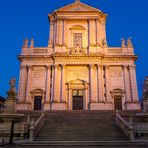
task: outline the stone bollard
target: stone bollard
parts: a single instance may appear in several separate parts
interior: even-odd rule
[[[34,138],[34,128],[35,130],[34,125],[34,121],[32,120],[30,124],[29,135],[29,141],[32,142],[33,142]]]
[[[131,115],[130,117],[129,126],[129,131],[130,141],[134,141],[135,140],[134,133],[133,123],[133,119]]]

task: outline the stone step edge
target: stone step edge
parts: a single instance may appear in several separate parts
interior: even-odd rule
[[[118,145],[126,146],[130,146],[128,145],[132,146],[137,145],[135,146],[139,145],[137,146],[143,146],[146,144],[143,142],[138,142],[122,141],[36,141],[32,142],[29,142],[19,143],[23,146],[35,146],[40,145],[49,146],[47,145],[52,146],[65,146],[63,145],[67,146],[65,145],[76,146],[83,146],[87,145],[88,147],[88,145],[93,146],[120,146]]]

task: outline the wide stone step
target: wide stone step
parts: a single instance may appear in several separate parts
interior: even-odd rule
[[[102,142],[96,141],[88,141],[90,142],[86,141],[36,141],[32,143],[26,143],[19,145],[20,144],[11,146],[8,147],[18,148],[22,147],[21,148],[49,148],[47,147],[56,148],[126,148],[124,147],[129,148],[147,148],[147,147],[144,143],[138,142],[119,141],[118,142],[116,141],[106,141]]]

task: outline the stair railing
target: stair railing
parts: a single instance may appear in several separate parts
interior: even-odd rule
[[[130,141],[134,141],[135,140],[134,135],[134,130],[133,126],[132,115],[130,118],[130,122],[128,122],[121,116],[120,115],[117,111],[116,116],[116,123],[122,130],[130,140]]]
[[[31,121],[30,126],[29,137],[29,141],[32,142],[33,142],[35,138],[40,131],[43,126],[44,126],[45,121],[44,117],[45,115],[43,112],[35,123],[34,120]]]

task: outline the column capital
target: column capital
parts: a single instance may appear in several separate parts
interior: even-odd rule
[[[100,68],[98,67],[102,68],[104,66],[101,64],[96,64],[97,68]]]
[[[105,69],[107,69],[111,66],[108,65],[104,65]]]
[[[27,68],[27,66],[25,65],[20,65],[20,69],[23,70]]]
[[[32,70],[33,66],[31,65],[27,65],[28,70]]]
[[[48,71],[51,67],[51,65],[45,65],[45,66]]]
[[[137,65],[129,65],[129,69],[131,70],[135,70],[136,66]]]
[[[129,68],[128,67],[128,65],[123,65],[123,69]]]
[[[89,64],[89,68],[93,68],[94,66],[94,64]]]
[[[59,64],[55,64],[54,63],[53,68],[56,68],[56,70],[59,66]]]

